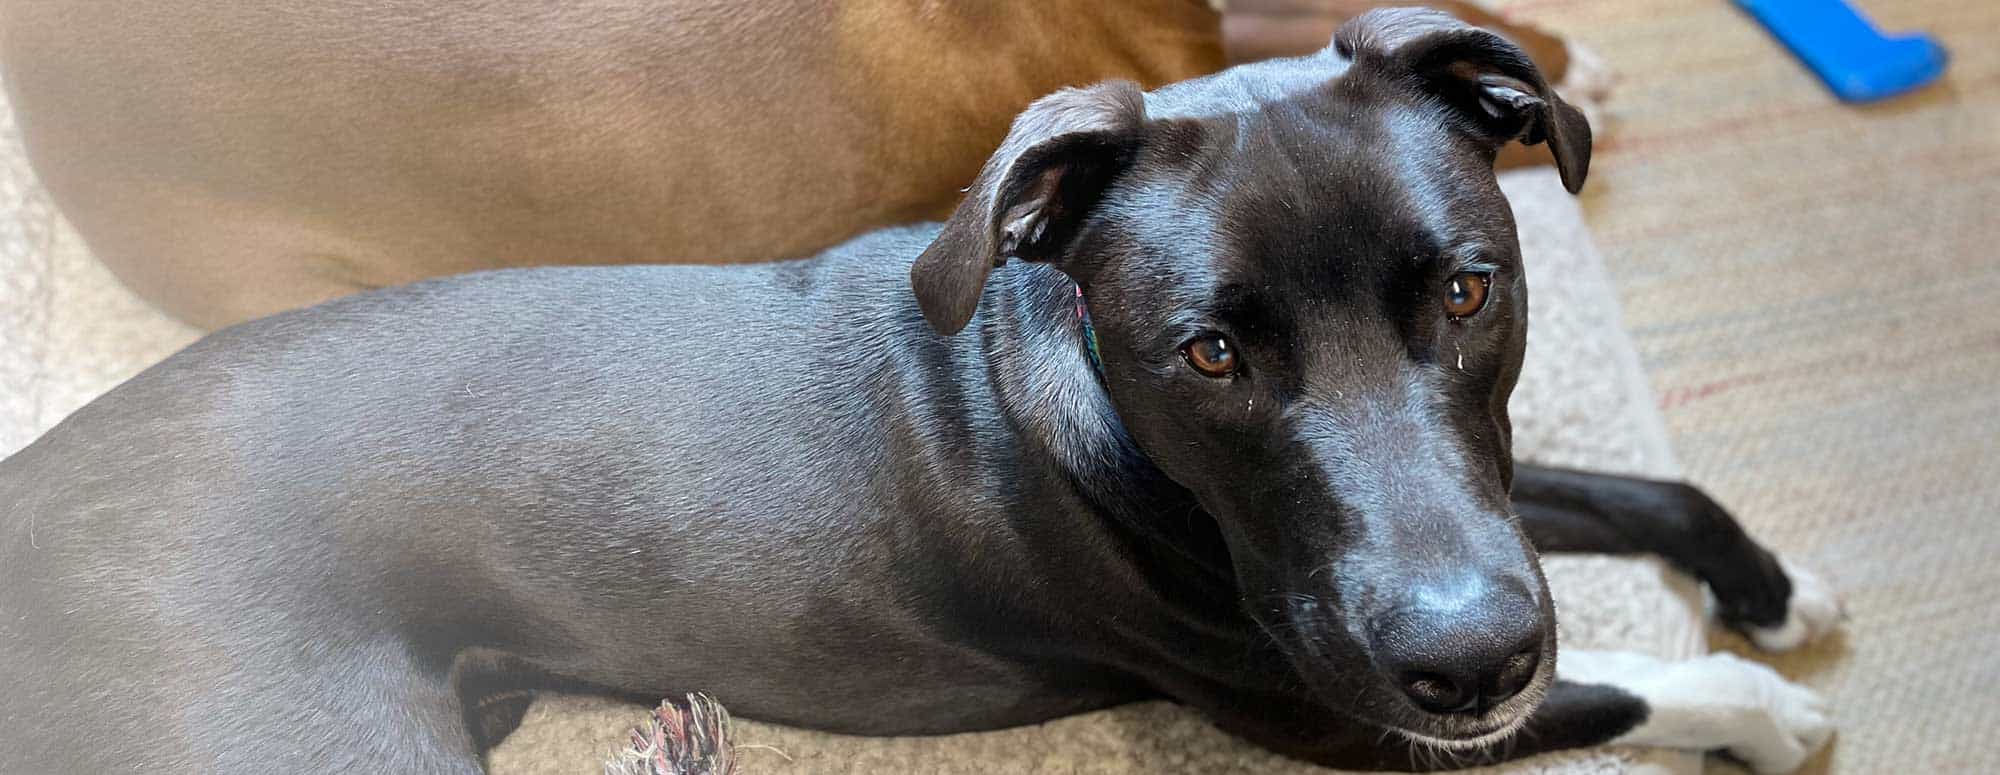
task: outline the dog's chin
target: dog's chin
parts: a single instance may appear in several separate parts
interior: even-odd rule
[[[1498,726],[1483,732],[1456,732],[1447,736],[1440,736],[1430,731],[1418,731],[1402,726],[1390,726],[1390,730],[1410,743],[1422,747],[1451,752],[1471,752],[1483,750],[1503,744],[1522,729],[1530,717],[1530,712],[1522,712],[1499,722]]]
[[[1520,693],[1476,718],[1468,718],[1424,713],[1411,708],[1405,717],[1382,723],[1388,730],[1414,746],[1449,753],[1471,753],[1503,745],[1522,729],[1545,697],[1553,677],[1550,671],[1544,670]]]
[[[1325,698],[1346,698],[1345,702],[1331,702],[1332,707],[1351,719],[1383,729],[1385,743],[1389,736],[1400,737],[1413,747],[1456,756],[1503,745],[1520,731],[1540,706],[1555,678],[1554,659],[1544,659],[1530,682],[1521,692],[1476,717],[1427,713],[1417,707],[1387,682],[1373,677],[1323,670],[1327,664],[1342,659],[1366,659],[1364,651],[1343,655],[1325,648],[1325,642],[1306,639],[1289,643],[1274,635],[1289,659],[1314,692]],[[1553,638],[1543,648],[1553,653]]]
[[[1518,694],[1476,717],[1436,714],[1422,711],[1385,682],[1377,685],[1342,683],[1336,688],[1331,681],[1319,684],[1317,688],[1323,697],[1368,697],[1359,704],[1343,703],[1349,718],[1382,729],[1383,743],[1398,737],[1418,756],[1437,754],[1437,762],[1470,765],[1484,761],[1479,755],[1483,751],[1503,750],[1510,740],[1523,729],[1545,698],[1554,680],[1554,670],[1545,664],[1528,686]]]

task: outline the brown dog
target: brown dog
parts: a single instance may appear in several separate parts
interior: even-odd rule
[[[1200,0],[1060,0],[1026,3],[889,0],[743,3],[718,0],[438,3],[415,0],[354,0],[312,4],[259,0],[212,4],[15,0],[0,6],[0,51],[35,168],[95,253],[132,289],[182,319],[210,328],[368,288],[471,270],[552,263],[739,262],[803,255],[870,228],[944,215],[1017,111],[1061,86],[1128,77],[1149,87],[1217,71],[1226,63],[1224,31],[1237,60],[1317,50],[1339,21],[1375,4],[1353,0],[1247,0],[1226,19]],[[1501,24],[1558,81],[1569,63],[1560,40]],[[1487,26],[1499,21],[1461,2],[1446,7]]]

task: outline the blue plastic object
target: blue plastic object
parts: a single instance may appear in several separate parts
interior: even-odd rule
[[[1806,64],[1840,99],[1850,102],[1875,101],[1913,90],[1937,78],[1944,70],[1948,57],[1943,47],[1927,34],[1914,33],[1885,37],[1852,6],[1841,0],[1735,0]]]

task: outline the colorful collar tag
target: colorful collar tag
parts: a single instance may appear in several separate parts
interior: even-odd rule
[[[1084,295],[1080,286],[1074,286],[1077,318],[1079,323],[1089,361],[1100,382],[1104,380],[1104,375],[1097,336],[1089,313]]]

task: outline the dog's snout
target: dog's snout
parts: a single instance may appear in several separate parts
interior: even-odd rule
[[[1377,664],[1391,681],[1421,709],[1438,714],[1481,714],[1521,692],[1531,682],[1540,665],[1548,623],[1532,597],[1521,585],[1465,578],[1441,594],[1436,587],[1418,588],[1373,630]]]

